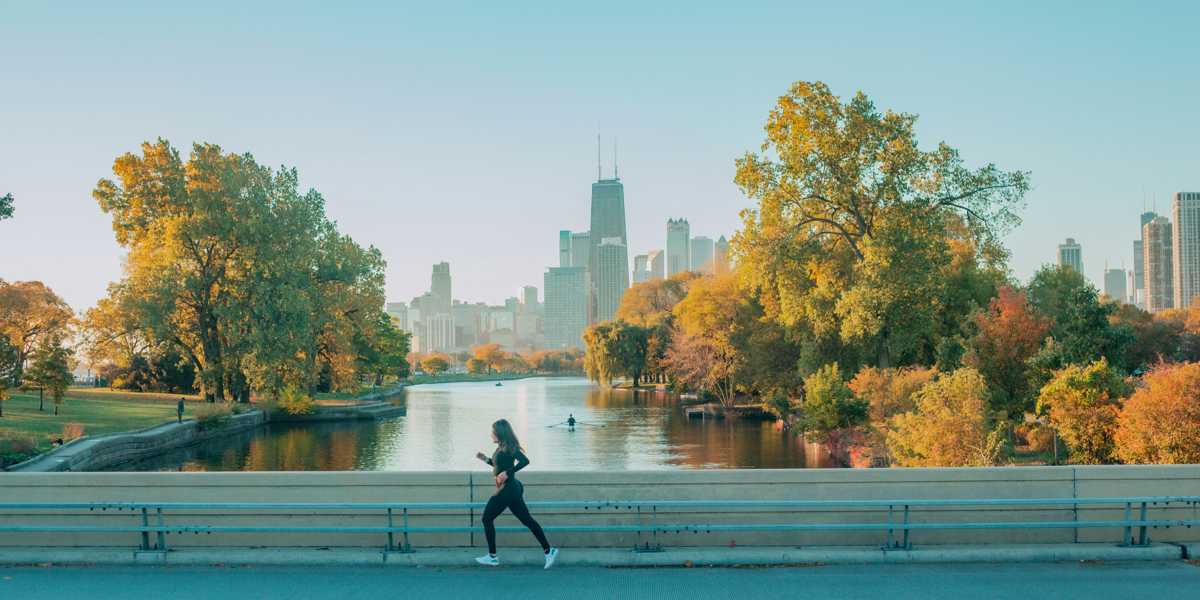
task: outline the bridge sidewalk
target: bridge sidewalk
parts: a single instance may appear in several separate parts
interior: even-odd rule
[[[636,567],[843,564],[986,563],[1021,563],[1093,561],[1116,562],[1177,561],[1185,557],[1183,547],[1171,544],[1154,544],[1144,547],[1124,547],[1108,544],[945,546],[928,546],[907,550],[883,550],[878,548],[844,547],[789,548],[785,547],[676,547],[657,552],[637,552],[620,548],[563,548],[558,559],[558,566],[601,567]],[[119,565],[158,564],[188,566],[233,565],[319,565],[441,567],[472,565],[472,559],[485,551],[479,548],[421,548],[411,553],[387,552],[364,548],[219,548],[185,547],[167,552],[145,552],[122,548],[32,548],[0,547],[0,565],[54,564],[59,565]],[[501,549],[500,556],[503,566],[518,567],[541,566],[543,561],[540,549]]]

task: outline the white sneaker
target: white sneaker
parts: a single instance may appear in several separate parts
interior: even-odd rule
[[[499,564],[498,558],[495,556],[490,554],[486,554],[475,559],[478,564],[488,566],[498,566]]]
[[[545,553],[545,564],[544,569],[548,569],[551,568],[556,560],[558,553],[558,548],[551,548],[549,552]]]

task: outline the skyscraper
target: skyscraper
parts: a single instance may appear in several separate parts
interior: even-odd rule
[[[614,179],[602,179],[592,184],[589,270],[592,290],[592,304],[597,308],[592,322],[610,319],[615,312],[617,305],[610,302],[614,297],[619,304],[620,298],[629,286],[629,261],[627,251],[628,242],[626,228],[623,186],[614,174]],[[608,246],[603,261],[599,255],[601,246]],[[611,305],[611,310],[606,309]]]
[[[648,253],[648,266],[650,279],[665,279],[665,265],[664,254],[662,250],[653,250]]]
[[[716,273],[725,273],[730,270],[729,257],[729,243],[724,235],[720,236],[715,245],[714,269]]]
[[[1133,277],[1135,284],[1131,290],[1131,295],[1133,299],[1133,303],[1144,309],[1146,304],[1144,254],[1143,246],[1144,240],[1140,239],[1134,241],[1134,270]],[[1152,212],[1145,212],[1140,215],[1140,224],[1139,233],[1150,222],[1159,215]]]
[[[571,253],[572,245],[571,232],[568,230],[561,230],[559,233],[559,262],[558,266],[563,267],[571,266]]]
[[[1123,269],[1106,269],[1104,275],[1104,293],[1111,299],[1118,302],[1127,302],[1126,271]]]
[[[1172,256],[1173,276],[1174,308],[1187,309],[1200,295],[1200,193],[1179,192],[1174,195],[1172,208],[1173,214]]]
[[[715,245],[711,238],[704,236],[698,236],[691,239],[691,270],[707,274],[713,274],[715,271],[714,258],[715,260]]]
[[[430,293],[432,297],[433,306],[431,308],[434,314],[441,314],[450,315],[452,306],[452,290],[451,285],[450,266],[446,261],[433,265],[431,288]]]
[[[554,348],[582,348],[582,334],[588,323],[588,293],[585,267],[559,267],[548,269],[544,276],[545,309],[544,330],[547,346]]]
[[[594,261],[596,265],[595,276],[595,322],[613,319],[628,284],[627,248],[619,237],[609,237],[603,239],[596,249]]]
[[[649,257],[648,253],[634,256],[633,278],[632,279],[633,283],[641,283],[650,280]]]
[[[690,226],[687,219],[669,219],[667,225],[666,270],[668,277],[691,269],[690,250]]]
[[[1143,251],[1145,272],[1146,310],[1156,312],[1172,308],[1174,299],[1173,282],[1174,271],[1172,265],[1173,258],[1172,241],[1173,232],[1171,222],[1163,217],[1156,217],[1143,227]]]
[[[590,232],[575,232],[571,233],[571,253],[570,264],[564,266],[570,266],[588,268],[590,263],[590,253],[591,249],[590,236]]]
[[[1074,238],[1067,238],[1066,241],[1058,246],[1058,263],[1060,267],[1064,267],[1072,269],[1078,273],[1083,273],[1081,246],[1076,242]]]

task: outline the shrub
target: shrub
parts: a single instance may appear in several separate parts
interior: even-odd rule
[[[1145,376],[1145,385],[1131,396],[1120,413],[1115,439],[1117,458],[1129,463],[1167,464],[1200,463],[1200,362],[1162,367]]]
[[[1030,428],[1026,434],[1026,444],[1030,451],[1040,454],[1044,454],[1053,451],[1055,440],[1055,433],[1053,429],[1045,426],[1038,425]]]
[[[233,413],[231,405],[224,403],[207,403],[199,406],[191,411],[198,424],[199,430],[213,430],[223,428],[229,424]]]
[[[804,431],[814,434],[815,439],[829,446],[830,452],[835,461],[845,465],[848,461],[847,449],[849,445],[860,440],[858,428],[867,421],[868,404],[865,400],[857,399],[843,380],[837,362],[822,367],[804,380],[805,391],[801,411],[801,423]]]
[[[1055,373],[1051,381],[1042,388],[1038,396],[1037,411],[1048,415],[1050,425],[1057,430],[1068,448],[1071,462],[1082,464],[1105,464],[1115,462],[1113,437],[1116,429],[1121,400],[1130,391],[1121,376],[1109,366],[1107,360],[1103,358],[1087,366],[1071,365]]]
[[[944,375],[924,386],[915,394],[916,407],[914,411],[899,415],[890,420],[887,445],[897,465],[919,467],[986,466],[999,464],[1005,452],[1005,424],[999,423],[989,409],[989,395],[987,383],[979,372],[971,368],[962,368],[948,375]]]
[[[0,468],[27,460],[36,454],[36,442],[32,437],[10,432],[0,432]]]
[[[294,386],[286,388],[275,397],[275,409],[285,414],[292,416],[296,416],[309,415],[314,413],[316,408],[315,402],[312,397],[300,389]]]
[[[63,425],[61,436],[64,442],[68,442],[75,439],[83,437],[85,429],[83,424],[74,422],[68,422]]]

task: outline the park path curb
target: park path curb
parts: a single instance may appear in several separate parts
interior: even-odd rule
[[[931,546],[910,550],[848,547],[800,548],[776,547],[710,547],[672,548],[659,552],[637,552],[627,549],[601,548],[563,548],[556,565],[584,567],[671,567],[864,564],[1001,563],[1178,561],[1184,557],[1181,545],[1155,544],[1144,547],[1124,547],[1105,544],[1045,544],[1010,546]],[[474,566],[473,558],[483,553],[481,548],[431,548],[405,553],[355,548],[214,548],[190,547],[164,552],[148,552],[119,548],[28,548],[0,547],[0,565],[155,565],[200,566],[268,565],[445,567]],[[540,549],[520,548],[500,551],[503,566],[519,567],[541,566],[543,561]]]

